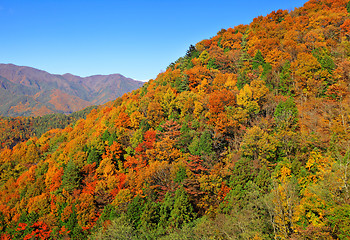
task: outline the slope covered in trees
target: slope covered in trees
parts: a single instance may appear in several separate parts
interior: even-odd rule
[[[186,55],[169,66],[166,71],[137,90],[107,104],[104,108],[94,109],[86,118],[62,130],[51,130],[41,136],[0,151],[1,174],[0,189],[0,230],[3,238],[26,239],[36,238],[73,239],[214,239],[348,239],[350,235],[349,156],[350,100],[349,96],[350,70],[350,4],[343,0],[311,0],[302,7],[290,12],[279,10],[264,17],[255,18],[251,24],[220,31],[216,36],[191,46]]]
[[[54,114],[50,114],[39,117],[0,117],[0,133],[1,131],[0,140],[1,144],[0,148],[10,148],[14,147],[17,143],[25,141],[32,137],[39,137],[46,132],[52,129],[63,129],[69,125],[74,124],[77,120],[81,119],[86,118],[87,114],[91,112],[91,110],[97,108],[97,106],[91,106],[81,110],[68,115],[58,113]]]

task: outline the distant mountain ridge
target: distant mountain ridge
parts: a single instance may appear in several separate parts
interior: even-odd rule
[[[120,74],[102,75],[95,75],[87,77],[82,77],[74,75],[68,73],[63,75],[52,74],[38,69],[24,66],[17,66],[13,64],[0,64],[0,115],[7,116],[40,116],[52,113],[63,113],[68,114],[82,109],[91,105],[99,105],[110,101],[142,86],[143,82],[134,80],[126,77]]]

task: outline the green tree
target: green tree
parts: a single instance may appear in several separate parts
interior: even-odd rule
[[[286,61],[286,62],[282,67],[279,77],[280,77],[280,83],[279,88],[283,95],[290,95],[292,90],[293,82],[291,76],[291,71],[290,69],[291,65],[289,61]]]
[[[274,114],[274,116],[276,123],[278,129],[288,129],[295,130],[298,126],[298,111],[296,107],[296,105],[293,99],[294,98],[289,98],[285,101],[281,101],[276,108]]]
[[[335,64],[333,60],[330,55],[325,48],[316,48],[318,49],[314,49],[312,52],[314,56],[321,65],[322,68],[327,70],[331,75],[332,73],[335,68]]]
[[[100,229],[89,236],[89,239],[94,240],[108,240],[112,239],[125,240],[138,239],[138,238],[132,226],[127,220],[125,217],[126,216],[122,216],[112,220],[110,224],[106,227],[101,227]]]
[[[276,161],[278,143],[276,138],[258,127],[255,126],[248,130],[242,140],[240,148],[242,157],[249,159],[255,162],[259,166],[265,165],[266,161],[272,162]]]
[[[177,228],[180,228],[185,224],[194,220],[196,215],[190,202],[188,198],[188,196],[184,189],[185,188],[180,188],[176,190],[174,199],[174,205],[172,210],[170,214],[170,218],[169,220],[171,225]]]
[[[221,207],[224,213],[230,213],[234,206],[239,208],[243,208],[243,207],[246,202],[247,190],[247,183],[253,180],[253,174],[254,170],[251,163],[248,159],[242,158],[236,162],[232,171],[231,176],[228,183],[231,189],[229,193],[226,195],[225,200]]]
[[[218,65],[216,63],[216,59],[214,58],[210,58],[208,62],[207,67],[209,69],[218,69]]]
[[[89,152],[88,151],[87,163],[92,164],[92,163],[96,163],[97,167],[98,166],[101,159],[101,153],[99,153],[99,151],[94,147],[93,146]]]
[[[333,228],[333,233],[336,238],[343,239],[348,239],[350,235],[350,207],[347,203],[346,205],[335,206],[331,213],[328,217],[332,230]]]
[[[186,53],[186,57],[188,58],[192,58],[191,59],[195,57],[198,57],[199,55],[199,53],[196,49],[194,45],[193,47],[192,43]]]
[[[126,214],[127,219],[129,220],[134,229],[138,229],[141,223],[141,217],[143,210],[144,206],[144,201],[138,194],[130,203],[128,206]]]
[[[151,233],[156,231],[157,229],[160,218],[160,207],[159,203],[153,202],[155,201],[148,200],[144,205],[143,211],[140,219],[141,223],[141,226],[143,230],[148,232]]]
[[[259,66],[263,66],[265,65],[265,61],[260,50],[258,50],[255,55],[253,59],[252,66],[253,69],[258,69]]]
[[[158,233],[161,234],[167,233],[165,232],[167,231],[169,224],[169,219],[171,215],[171,211],[173,210],[174,202],[174,200],[170,192],[167,192],[165,195],[164,199],[160,206],[160,216],[158,224]]]
[[[193,138],[192,142],[188,148],[191,154],[194,155],[200,156],[205,154],[208,155],[211,153],[212,153],[212,142],[211,135],[209,131],[205,131],[201,134],[200,138],[196,137]]]
[[[81,178],[79,169],[77,165],[71,160],[69,160],[65,168],[64,169],[64,173],[62,177],[62,189],[64,189],[68,192],[70,193],[75,189],[79,187],[80,185]]]

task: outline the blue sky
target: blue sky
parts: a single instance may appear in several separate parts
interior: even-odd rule
[[[172,62],[185,54],[190,44],[194,45],[198,42],[216,35],[219,29],[233,27],[239,24],[248,24],[257,16],[267,14],[274,10],[283,9],[292,10],[303,5],[307,0],[275,0],[267,1],[247,0],[243,1],[227,0],[125,0],[31,0],[0,0],[0,63],[12,63],[18,65],[33,67],[57,74],[71,73],[77,75],[84,76],[119,73],[125,76],[144,81],[154,78]]]

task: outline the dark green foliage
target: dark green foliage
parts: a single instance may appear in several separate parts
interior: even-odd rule
[[[101,159],[102,154],[94,147],[92,147],[91,150],[88,151],[87,163],[92,164],[92,163],[96,163],[96,166],[98,166],[100,161],[101,161],[102,157]]]
[[[203,155],[207,155],[211,153],[212,153],[212,141],[211,134],[208,132],[210,131],[205,131],[201,134],[200,138],[196,137],[194,137],[191,144],[190,144],[188,148],[191,154],[194,155],[200,156]]]
[[[168,228],[169,224],[170,224],[169,219],[170,218],[172,209],[173,209],[174,201],[173,197],[172,197],[170,192],[167,192],[165,196],[163,201],[160,206],[160,216],[158,224],[158,232],[161,234],[165,234]]]
[[[180,167],[178,171],[176,173],[176,177],[174,181],[177,183],[182,183],[183,180],[187,178],[186,169],[184,167]]]
[[[330,222],[331,226],[333,230],[333,235],[335,238],[344,239],[344,240],[349,238],[350,234],[350,206],[348,205],[342,205],[340,206],[335,206],[334,210],[331,213],[328,217],[328,219]]]
[[[256,184],[259,188],[261,192],[266,193],[268,193],[270,189],[269,189],[271,185],[271,175],[266,165],[264,165],[259,171],[257,176],[255,180]]]
[[[175,88],[178,92],[182,93],[180,92],[188,91],[189,89],[189,84],[188,77],[186,75],[182,75],[182,77],[176,78],[176,80],[171,84],[173,88]]]
[[[187,69],[191,69],[194,66],[191,60],[191,58],[187,57],[181,57],[183,58],[179,58],[176,62],[176,63],[180,63],[180,64],[179,68],[183,71]]]
[[[62,129],[67,126],[67,123],[72,121],[71,120],[68,115],[60,114],[49,114],[51,115],[47,115],[40,117],[34,118],[33,125],[34,129],[37,136],[40,136],[47,131],[51,129],[59,128]]]
[[[350,13],[350,0],[346,5],[347,12]]]
[[[291,95],[292,91],[293,81],[291,77],[291,71],[290,69],[291,65],[289,61],[286,61],[286,62],[282,67],[280,75],[280,81],[279,88],[280,92],[284,95]]]
[[[188,91],[189,89],[189,84],[188,77],[185,77],[178,86],[177,89],[179,92]]]
[[[201,153],[210,154],[212,151],[212,139],[211,135],[209,131],[204,131],[201,136],[199,142],[199,150]]]
[[[90,106],[82,110],[75,112],[72,113],[68,116],[70,117],[74,119],[75,119],[75,121],[79,119],[86,119],[86,117],[93,109],[97,109],[99,107],[94,105],[95,106]]]
[[[251,165],[251,161],[245,158],[241,159],[235,164],[231,177],[229,181],[229,185],[231,188],[230,192],[227,194],[226,199],[228,201],[228,205],[226,205],[223,209],[224,212],[229,212],[232,210],[232,206],[238,206],[242,209],[247,199],[246,198],[248,189],[247,187],[247,183],[253,180],[253,176],[254,170],[252,166]]]
[[[250,83],[250,81],[247,76],[247,72],[245,71],[241,72],[239,72],[237,79],[237,84],[236,84],[238,89],[241,90],[245,85]]]
[[[51,129],[55,129],[57,128],[62,129],[69,125],[70,124],[75,124],[76,121],[80,119],[85,119],[86,117],[91,111],[92,110],[97,108],[97,106],[91,106],[81,110],[73,113],[69,115],[59,114],[51,114],[40,117],[33,118],[33,128],[36,136],[40,136],[44,133]]]
[[[77,240],[86,238],[85,234],[87,234],[82,231],[82,229],[78,223],[76,210],[74,205],[72,208],[72,212],[70,215],[70,216],[67,221],[62,224],[63,225],[70,231],[69,236],[73,239]]]
[[[38,165],[37,169],[36,167],[36,175],[37,177],[40,176],[44,175],[48,170],[49,164],[46,162],[40,162]]]
[[[335,64],[332,58],[328,52],[323,48],[317,48],[312,51],[312,54],[316,57],[318,61],[321,65],[323,69],[326,69],[331,75],[335,68]]]
[[[181,68],[179,69],[184,70],[192,68],[194,66],[191,60],[194,58],[199,56],[199,52],[196,50],[195,46],[191,45],[187,51],[185,56],[183,57],[181,57],[177,60],[176,60],[175,64],[178,64],[178,62],[180,66],[177,68]]]
[[[127,213],[126,211],[126,216],[130,223],[133,227],[134,229],[138,229],[141,223],[141,216],[143,211],[144,205],[144,201],[140,196],[136,196],[130,203],[128,206]]]
[[[85,239],[86,237],[87,232],[83,232],[82,229],[78,223],[76,209],[75,205],[73,204],[69,206],[67,203],[63,203],[65,204],[60,204],[57,214],[58,213],[60,226],[64,226],[69,232],[69,235],[71,239],[77,239],[75,240],[81,239]],[[70,208],[70,213],[68,217],[63,221],[62,218],[63,213],[66,207]]]
[[[62,177],[62,184],[61,188],[71,193],[74,189],[77,189],[80,185],[81,178],[78,166],[71,160],[70,159],[64,169],[64,173]]]
[[[117,132],[113,132],[109,137],[108,140],[108,145],[110,146],[114,143],[112,142],[117,142],[118,141],[118,137],[116,133]]]
[[[278,129],[296,129],[298,126],[298,111],[296,107],[296,105],[293,99],[294,98],[288,98],[285,102],[281,101],[276,108],[274,114],[274,116],[276,123]]]
[[[29,213],[27,212],[23,212],[20,217],[18,221],[19,223],[23,223],[32,224],[37,221],[38,217],[39,219],[39,214],[34,211],[33,211]]]
[[[196,215],[190,202],[187,194],[183,188],[180,188],[176,190],[174,200],[174,205],[172,210],[170,214],[170,218],[169,219],[170,223],[173,227],[180,228],[185,224],[194,220]]]
[[[128,221],[125,216],[120,216],[120,217],[113,219],[110,224],[106,227],[100,227],[100,229],[90,236],[89,235],[89,239],[94,240],[110,240],[114,239],[123,240],[127,240],[140,239],[135,231],[132,226]]]
[[[143,231],[150,232],[148,233],[156,232],[160,218],[160,204],[155,202],[151,200],[148,200],[144,205],[142,214],[140,218],[141,224],[140,228],[141,227]]]
[[[171,62],[167,68],[167,71],[170,67],[173,71],[175,68],[175,64],[173,61],[172,64]]]
[[[260,50],[258,50],[254,57],[252,61],[252,67],[253,69],[257,69],[259,66],[263,66],[265,65],[265,61]]]
[[[1,186],[5,183],[7,179],[11,179],[12,178],[16,179],[26,170],[27,170],[23,165],[19,164],[17,165],[15,161],[10,161],[12,162],[7,162],[0,165],[0,172],[1,176],[0,181],[0,186]]]
[[[24,237],[28,234],[32,232],[32,229],[28,226],[30,226],[38,220],[39,216],[39,214],[33,211],[34,212],[27,213],[29,212],[23,212],[20,216],[17,226],[17,228],[20,223],[28,224],[27,225],[26,229],[21,231],[16,231],[12,233],[11,230],[9,233],[14,235],[15,237],[16,235],[16,239],[24,239]]]
[[[6,226],[7,228],[6,224],[7,226],[4,215],[1,211],[0,213],[0,232],[5,232],[6,230]]]
[[[181,134],[179,138],[179,143],[182,147],[181,148],[182,152],[183,150],[184,152],[191,143],[192,139],[192,135],[194,131],[188,126],[188,121],[184,121],[180,130]]]
[[[267,63],[263,65],[263,71],[261,75],[262,79],[266,79],[268,75],[271,71],[272,70],[272,66],[268,63]]]
[[[218,44],[217,42],[218,47],[222,48],[222,44],[221,43],[222,38],[221,36],[218,40]]]
[[[108,130],[105,130],[105,131],[102,136],[101,139],[104,143],[106,141],[109,140],[109,138],[111,135]]]
[[[46,132],[52,129],[62,129],[66,127],[71,124],[74,125],[77,120],[86,118],[87,114],[91,113],[91,110],[97,108],[97,106],[92,106],[87,108],[69,115],[60,114],[60,113],[46,115],[39,117],[25,117],[21,118],[5,117],[0,117],[0,121],[3,124],[9,125],[7,131],[3,131],[0,137],[0,142],[5,144],[4,146],[0,146],[0,148],[6,146],[11,148],[19,142],[25,141],[34,136],[39,137]]]
[[[186,57],[191,59],[199,56],[199,52],[196,50],[195,46],[191,45],[190,46],[186,53]]]
[[[117,208],[114,206],[110,204],[109,204],[105,206],[102,213],[101,214],[94,228],[95,229],[102,227],[106,221],[112,220],[117,218],[120,217],[120,213],[119,213]]]
[[[209,59],[207,66],[208,69],[218,69],[218,65],[216,63],[216,59],[214,58],[210,58],[212,59]]]

